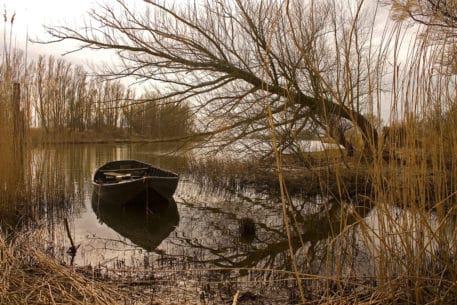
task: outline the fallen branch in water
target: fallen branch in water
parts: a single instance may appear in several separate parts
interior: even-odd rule
[[[70,247],[67,252],[73,257],[76,255],[77,249],[78,249],[80,245],[76,246],[71,235],[71,234],[67,218],[64,218],[64,222],[68,238],[69,238],[71,246]]]

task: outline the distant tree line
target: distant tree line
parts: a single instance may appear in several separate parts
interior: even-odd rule
[[[117,80],[107,80],[100,77],[91,76],[83,67],[52,56],[41,56],[34,60],[26,61],[24,54],[20,52],[16,52],[10,61],[1,65],[2,80],[8,78],[5,83],[19,83],[21,91],[21,107],[26,127],[43,129],[47,133],[83,132],[88,130],[98,132],[122,130],[151,138],[163,137],[164,138],[184,136],[192,132],[192,120],[188,105],[177,105],[170,100],[159,104],[152,94],[144,94],[138,100],[134,90],[126,86]],[[7,103],[4,98],[1,103],[6,113],[11,111],[6,110]]]
[[[154,102],[149,102],[131,106],[124,109],[123,118],[124,116],[126,126],[134,132],[139,134],[144,133],[149,135],[154,138],[173,137],[179,137],[183,135],[188,134],[194,130],[191,109],[187,106],[183,108],[181,104],[177,105],[172,103],[165,104],[161,104]],[[142,98],[148,100],[147,96]]]

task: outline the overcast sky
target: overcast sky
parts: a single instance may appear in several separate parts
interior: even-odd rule
[[[3,34],[6,30],[8,36],[10,32],[10,21],[13,14],[16,13],[12,29],[13,37],[13,46],[25,49],[27,33],[31,39],[47,39],[43,28],[43,24],[51,25],[56,24],[66,24],[71,25],[76,24],[85,18],[86,12],[91,8],[96,6],[97,1],[93,0],[79,0],[75,1],[61,0],[0,0],[2,7],[2,14],[6,11],[8,22],[1,25],[1,42],[2,50],[4,43]],[[31,57],[38,54],[47,54],[56,56],[60,56],[72,47],[67,43],[63,44],[62,43],[47,45],[29,43],[28,47],[28,51]],[[75,54],[65,57],[65,59],[74,62],[78,62],[85,61],[84,54]]]
[[[10,30],[10,21],[13,14],[16,13],[13,26],[13,46],[20,48],[25,50],[27,35],[32,39],[45,40],[52,38],[46,36],[43,24],[50,26],[55,25],[68,25],[72,27],[76,25],[81,24],[83,20],[87,18],[87,12],[92,8],[96,8],[98,3],[109,2],[113,0],[0,0],[0,4],[3,11],[7,14],[8,22],[1,25],[0,38],[0,53],[3,53],[4,35],[5,31],[9,36]],[[91,67],[101,66],[104,64],[109,64],[117,59],[106,55],[105,53],[85,51],[73,53],[64,57],[67,62],[84,65],[87,71],[91,71]],[[76,48],[75,42],[66,41],[53,44],[38,44],[29,42],[28,47],[28,57],[33,58],[39,55],[52,55],[56,57],[60,57],[65,53]],[[389,19],[388,8],[380,8],[378,19],[378,24],[381,32],[384,25],[384,21]],[[132,0],[132,5],[138,4],[137,0]]]
[[[5,31],[9,34],[10,21],[13,14],[16,13],[13,28],[13,45],[25,50],[27,34],[32,39],[46,40],[47,37],[42,24],[51,25],[68,25],[73,26],[81,23],[83,19],[87,18],[87,12],[92,8],[96,8],[98,3],[110,0],[8,0],[0,0],[1,8],[7,14],[8,22],[1,25],[0,42],[1,50],[3,50],[3,34]],[[72,49],[73,44],[67,40],[66,42],[49,45],[35,44],[29,42],[28,47],[28,53],[32,56],[39,54],[46,54],[59,56]],[[72,62],[80,62],[89,60],[87,52],[77,52],[77,53],[65,56],[65,59]],[[380,21],[389,17],[384,11],[381,15]],[[91,55],[92,60],[97,57]],[[137,4],[133,0],[132,3]]]

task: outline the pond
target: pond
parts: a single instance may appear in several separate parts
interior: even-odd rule
[[[190,293],[228,299],[240,288],[253,298],[267,294],[273,302],[291,302],[298,299],[294,269],[311,276],[302,280],[315,281],[317,275],[342,276],[356,274],[362,278],[374,276],[378,272],[375,258],[379,256],[376,238],[380,219],[379,211],[355,202],[337,203],[323,196],[309,198],[302,196],[292,198],[292,204],[288,207],[291,231],[285,230],[281,199],[276,194],[260,193],[241,187],[236,192],[216,188],[193,176],[188,166],[189,156],[177,153],[169,154],[158,145],[146,144],[99,144],[95,145],[54,146],[33,149],[30,154],[31,163],[30,181],[37,184],[34,191],[41,197],[38,204],[29,209],[25,230],[33,231],[34,241],[48,253],[64,264],[85,270],[95,276],[153,282],[163,290],[180,287]],[[120,159],[136,159],[180,173],[180,180],[169,210],[161,214],[148,214],[100,206],[93,198],[91,178],[95,169],[106,162]],[[242,231],[246,219],[254,224],[255,232],[246,236]],[[66,252],[71,247],[69,233],[78,247],[77,254],[73,256]],[[309,282],[307,294],[318,294],[320,288]],[[400,210],[396,212],[397,217],[406,219]],[[372,223],[372,228],[367,231],[366,223]],[[364,218],[365,227],[357,225]],[[296,260],[291,260],[291,246]],[[69,222],[68,232],[64,222]]]

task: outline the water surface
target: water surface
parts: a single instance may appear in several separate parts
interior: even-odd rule
[[[50,242],[56,255],[70,245],[64,231],[63,218],[69,218],[71,233],[76,244],[80,245],[77,254],[73,259],[72,264],[82,266],[88,265],[109,266],[116,264],[124,264],[130,266],[142,266],[145,261],[154,261],[180,263],[195,268],[228,267],[285,268],[288,263],[288,241],[283,225],[281,201],[275,194],[257,193],[249,189],[241,188],[236,192],[215,188],[208,184],[202,186],[201,179],[195,179],[188,168],[188,156],[179,153],[170,154],[159,146],[150,144],[107,145],[106,144],[93,145],[56,146],[49,148],[36,149],[31,153],[35,159],[48,164],[50,168],[59,168],[63,173],[61,178],[69,200],[63,207],[52,205],[52,209],[66,209],[52,216],[47,211],[45,219],[48,228],[46,240]],[[109,161],[120,159],[136,159],[180,173],[180,181],[174,197],[177,212],[162,216],[166,222],[157,215],[149,216],[127,211],[100,209],[92,197],[91,177],[96,168]],[[294,212],[299,219],[300,230],[309,243],[315,244],[327,238],[337,226],[324,220],[329,215],[323,211],[332,204],[324,198],[294,198]],[[251,218],[255,224],[256,235],[246,238],[240,235],[240,222],[245,218]],[[154,223],[163,221],[162,234],[154,234]],[[316,222],[321,222],[321,227],[316,231]],[[62,253],[62,258],[70,263],[69,258]],[[55,179],[51,171],[47,178]]]
[[[281,296],[281,300],[297,298],[288,294],[296,286],[290,257],[291,245],[297,260],[297,268],[301,273],[313,275],[341,275],[374,276],[378,271],[375,264],[380,242],[376,240],[380,220],[379,211],[355,202],[337,203],[323,196],[293,198],[293,204],[288,208],[291,221],[291,233],[289,238],[284,226],[280,199],[275,194],[261,193],[240,186],[236,192],[214,187],[209,183],[201,184],[202,179],[196,179],[188,167],[189,155],[176,153],[172,154],[159,145],[147,144],[93,145],[55,146],[34,149],[30,153],[31,165],[30,176],[31,184],[36,186],[36,196],[40,198],[30,211],[28,226],[31,230],[40,232],[38,242],[48,253],[63,263],[88,270],[101,276],[120,277],[132,276],[150,278],[153,270],[155,283],[162,281],[173,287],[179,285],[198,287],[197,291],[207,290],[214,286],[228,295],[234,295],[232,289],[243,287],[257,293],[264,293],[267,286],[272,295]],[[120,159],[135,159],[180,173],[180,179],[171,207],[166,213],[159,215],[100,206],[92,196],[91,178],[95,169],[106,162]],[[244,236],[240,231],[240,226],[247,217],[255,224],[255,235]],[[71,245],[64,224],[66,219],[70,223],[70,233],[75,243],[79,247],[75,256],[68,255],[67,251]],[[395,214],[400,219],[411,219],[399,209]],[[451,226],[450,236],[455,239],[455,226]],[[219,283],[233,283],[223,289]],[[364,222],[363,228],[358,225],[362,218]],[[367,233],[367,224],[372,225]]]

